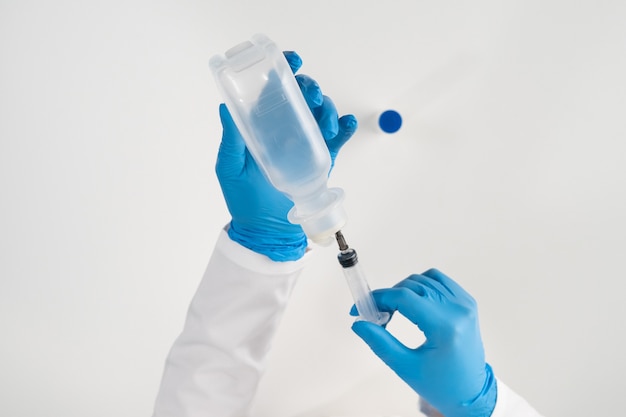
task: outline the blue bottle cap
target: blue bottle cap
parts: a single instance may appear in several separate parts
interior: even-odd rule
[[[394,110],[385,110],[380,116],[378,121],[380,129],[387,133],[394,133],[398,131],[402,125],[402,118],[400,114]]]

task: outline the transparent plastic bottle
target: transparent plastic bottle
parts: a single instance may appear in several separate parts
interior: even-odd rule
[[[346,221],[346,214],[343,208],[343,191],[338,188],[328,188],[327,181],[331,165],[330,155],[317,123],[306,103],[289,65],[280,49],[266,35],[258,34],[250,40],[237,45],[225,52],[224,56],[218,55],[211,57],[209,64],[217,85],[250,153],[273,186],[286,195],[295,204],[288,215],[289,221],[301,225],[306,235],[315,242],[326,245],[333,241],[334,233],[341,229]]]

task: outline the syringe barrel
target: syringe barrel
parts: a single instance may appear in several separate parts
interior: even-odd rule
[[[360,319],[381,325],[386,324],[390,317],[389,313],[380,312],[376,305],[368,283],[359,262],[354,249],[349,249],[340,253],[338,257],[340,264],[342,265],[344,274],[355,303]]]

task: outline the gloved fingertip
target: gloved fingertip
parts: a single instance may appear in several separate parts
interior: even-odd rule
[[[317,84],[311,86],[307,86],[306,90],[302,92],[308,104],[310,109],[315,109],[320,107],[323,103],[324,99],[321,90]]]
[[[371,348],[374,353],[393,369],[403,358],[409,349],[400,342],[383,327],[373,323],[365,321],[355,321],[352,325],[352,330]]]
[[[421,275],[427,276],[430,277],[433,275],[446,275],[444,274],[436,268],[430,268],[422,273]]]
[[[221,103],[219,107],[219,113],[223,129],[222,138],[219,149],[218,158],[216,165],[216,169],[219,177],[228,172],[240,172],[244,165],[246,148],[245,143],[237,127],[234,122],[230,113],[225,104]]]
[[[334,139],[339,134],[339,120],[336,108],[331,98],[327,96],[323,96],[323,102],[321,106],[313,110],[313,113],[317,121],[324,138],[327,141]]]
[[[220,103],[219,107],[219,111],[220,117],[222,120],[227,113],[228,113],[229,116],[229,113],[225,104],[226,103]]]
[[[225,103],[221,103],[219,106],[219,114],[221,123],[224,128],[228,125],[229,125],[235,122],[232,121],[232,117]]]
[[[338,132],[338,129],[334,129],[334,126],[330,126],[323,129],[321,129],[323,138],[328,141],[329,140],[337,136]]]
[[[300,56],[294,51],[284,51],[283,54],[285,57],[293,73],[295,73],[301,68],[302,64],[302,60]]]
[[[355,333],[360,337],[363,339],[365,334],[369,333],[368,325],[372,324],[362,320],[356,320],[358,321],[354,321],[351,327],[354,333]]]
[[[356,305],[353,305],[350,310],[349,314],[352,316],[357,316],[359,315],[358,311],[356,307]]]
[[[319,107],[323,104],[324,98],[323,100],[323,95],[320,89],[318,87],[317,89],[313,91],[310,95],[310,97],[311,107],[315,108]]]
[[[324,113],[318,120],[318,124],[320,128],[322,135],[327,142],[337,137],[339,133],[340,129],[338,121],[335,114],[334,118],[332,114]],[[320,109],[324,109],[323,105]]]
[[[365,339],[367,336],[372,335],[380,331],[384,331],[383,327],[375,323],[365,320],[355,320],[352,325],[352,330],[356,333],[361,337]]]
[[[296,75],[296,79],[307,104],[311,110],[319,107],[323,104],[324,98],[318,83],[315,80],[308,76],[303,74],[298,74],[300,75]]]
[[[358,123],[356,118],[352,115],[346,115],[339,118],[338,123],[338,130],[337,134],[330,139],[326,140],[327,145],[334,163],[334,159],[340,150],[349,139],[353,136],[356,131],[358,127]]]
[[[382,331],[386,331],[382,327],[376,324],[363,320],[355,320],[352,325],[351,328],[354,333],[361,338],[364,342],[370,346],[374,352],[378,354],[379,351],[385,349],[384,346],[385,343],[379,332]]]
[[[358,122],[355,116],[351,114],[350,114],[342,116],[339,120],[340,128],[347,132],[353,132],[357,130],[358,126]]]

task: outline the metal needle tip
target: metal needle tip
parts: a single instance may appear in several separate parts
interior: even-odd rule
[[[337,231],[335,235],[340,251],[344,251],[348,249],[349,248],[343,235],[341,231]]]

